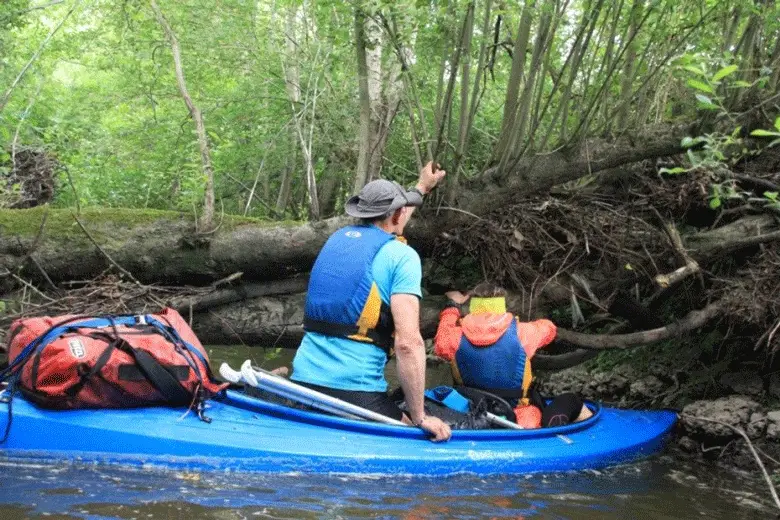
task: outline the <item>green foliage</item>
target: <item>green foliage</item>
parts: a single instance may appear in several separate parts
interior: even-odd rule
[[[157,0],[180,41],[184,71],[193,101],[204,114],[216,179],[217,210],[266,218],[301,218],[306,212],[303,156],[291,123],[294,112],[302,112],[314,125],[312,151],[318,183],[332,182],[337,207],[351,189],[358,150],[359,105],[354,29],[355,8],[392,24],[411,57],[407,80],[416,90],[429,140],[436,140],[439,106],[466,8],[468,0],[363,0],[356,2],[243,1]],[[621,47],[630,33],[632,2],[605,2],[601,10],[593,10],[590,2],[575,0],[562,12],[553,1],[493,3],[487,35],[481,32],[485,3],[477,3],[471,56],[471,86],[477,74],[481,92],[460,175],[469,180],[491,163],[504,123],[504,109],[512,62],[511,51],[524,4],[535,8],[533,37],[544,14],[552,15],[554,28],[529,104],[526,133],[517,153],[547,152],[582,136],[626,131],[650,122],[730,115],[730,103],[737,94],[770,88],[773,73],[767,55],[743,56],[734,49],[749,23],[739,17],[731,47],[723,45],[723,21],[734,19],[734,9],[758,13],[767,39],[778,31],[778,7],[745,0],[701,4],[704,11],[666,0],[644,3],[634,43],[632,67],[627,67],[629,52]],[[170,48],[146,1],[96,0],[85,3],[41,53],[0,112],[0,149],[9,149],[12,142],[47,148],[67,169],[58,185],[76,188],[58,190],[54,206],[132,207],[197,212],[205,188],[200,156],[188,111],[178,91]],[[74,0],[38,8],[26,0],[0,2],[0,92],[4,92]],[[381,175],[409,184],[416,175],[415,143],[422,141],[420,115],[416,113],[417,135],[413,137],[409,114],[418,102],[405,90],[387,141]],[[704,136],[693,144],[688,164],[662,171],[673,175],[720,160],[723,147],[737,146],[726,137]],[[453,163],[458,131],[460,80],[458,76],[441,159],[445,167]],[[389,84],[398,57],[385,32],[381,43],[382,83]],[[290,103],[282,63],[297,63],[303,101]],[[583,38],[578,71],[569,79],[576,30],[593,23],[593,31]],[[290,201],[281,212],[274,209],[286,171],[292,172]],[[624,88],[628,88],[628,128],[615,127]],[[291,11],[297,20],[294,56],[289,55],[286,21]],[[316,110],[312,119],[311,89],[314,78],[319,78]],[[488,45],[483,70],[475,70],[482,41]],[[635,72],[626,86],[623,76],[628,68]],[[527,52],[525,81],[533,53]],[[497,15],[503,20],[494,36]]]
[[[780,143],[780,116],[774,121],[774,126],[775,130],[769,130],[757,129],[752,131],[751,134],[752,136],[761,137],[774,137],[775,139],[769,143],[768,147],[771,147],[779,143]]]

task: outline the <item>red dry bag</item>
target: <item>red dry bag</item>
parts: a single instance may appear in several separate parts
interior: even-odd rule
[[[44,407],[59,409],[88,408],[123,408],[158,405],[181,406],[199,404],[228,386],[214,381],[210,373],[207,354],[192,330],[177,311],[167,308],[158,314],[131,316],[64,316],[21,319],[13,323],[10,331],[9,370],[16,375],[18,388],[30,399]]]

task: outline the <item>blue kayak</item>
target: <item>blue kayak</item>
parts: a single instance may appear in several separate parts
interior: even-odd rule
[[[533,430],[455,430],[449,443],[431,443],[419,429],[346,419],[286,407],[229,390],[223,398],[209,401],[206,415],[213,420],[209,424],[183,409],[165,408],[54,411],[42,409],[18,395],[12,400],[11,423],[6,441],[0,445],[0,456],[8,460],[89,462],[195,471],[285,472],[371,474],[445,475],[468,473],[482,475],[519,474],[599,468],[644,458],[660,449],[676,421],[675,412],[621,410],[590,404],[595,415],[587,420],[566,426]],[[5,431],[9,418],[9,403],[0,401],[0,436]]]

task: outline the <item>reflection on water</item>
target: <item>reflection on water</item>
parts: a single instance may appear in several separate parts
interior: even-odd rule
[[[5,465],[0,493],[0,518],[159,519],[340,518],[396,518],[409,519],[456,518],[624,519],[629,518],[713,518],[748,519],[766,515],[770,512],[767,502],[758,494],[761,490],[732,490],[734,482],[719,482],[694,467],[685,467],[667,460],[656,460],[599,472],[585,472],[519,477],[499,477],[487,479],[464,475],[442,479],[422,478],[283,475],[253,475],[222,473],[182,473],[71,465],[67,466]]]
[[[0,462],[0,520],[22,518],[72,519],[144,519],[229,520],[263,518],[399,518],[408,520],[446,518],[641,519],[715,518],[746,519],[768,516],[771,511],[763,483],[747,475],[741,478],[668,455],[653,460],[607,470],[557,474],[483,478],[465,475],[445,478],[297,475],[253,475],[229,473],[190,473],[80,465],[41,465]],[[275,352],[273,359],[261,349],[241,347],[216,347],[209,349],[215,368],[224,360],[236,368],[247,358],[266,368],[291,365],[292,351]],[[429,370],[428,386],[450,382],[447,366]],[[388,365],[388,380],[395,386],[393,362]]]

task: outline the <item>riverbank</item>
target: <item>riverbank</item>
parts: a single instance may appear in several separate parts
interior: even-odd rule
[[[665,349],[620,356],[605,356],[580,366],[544,375],[539,382],[544,394],[555,395],[565,392],[577,392],[589,399],[629,408],[671,408],[680,412],[680,421],[673,440],[678,454],[705,460],[726,468],[757,471],[757,464],[748,444],[738,431],[744,431],[757,451],[770,474],[780,477],[780,373],[763,373],[755,364],[747,363],[741,365],[693,362],[692,351],[686,351],[687,344],[680,344],[677,356],[669,356]],[[688,357],[688,362],[682,362],[682,357]]]

